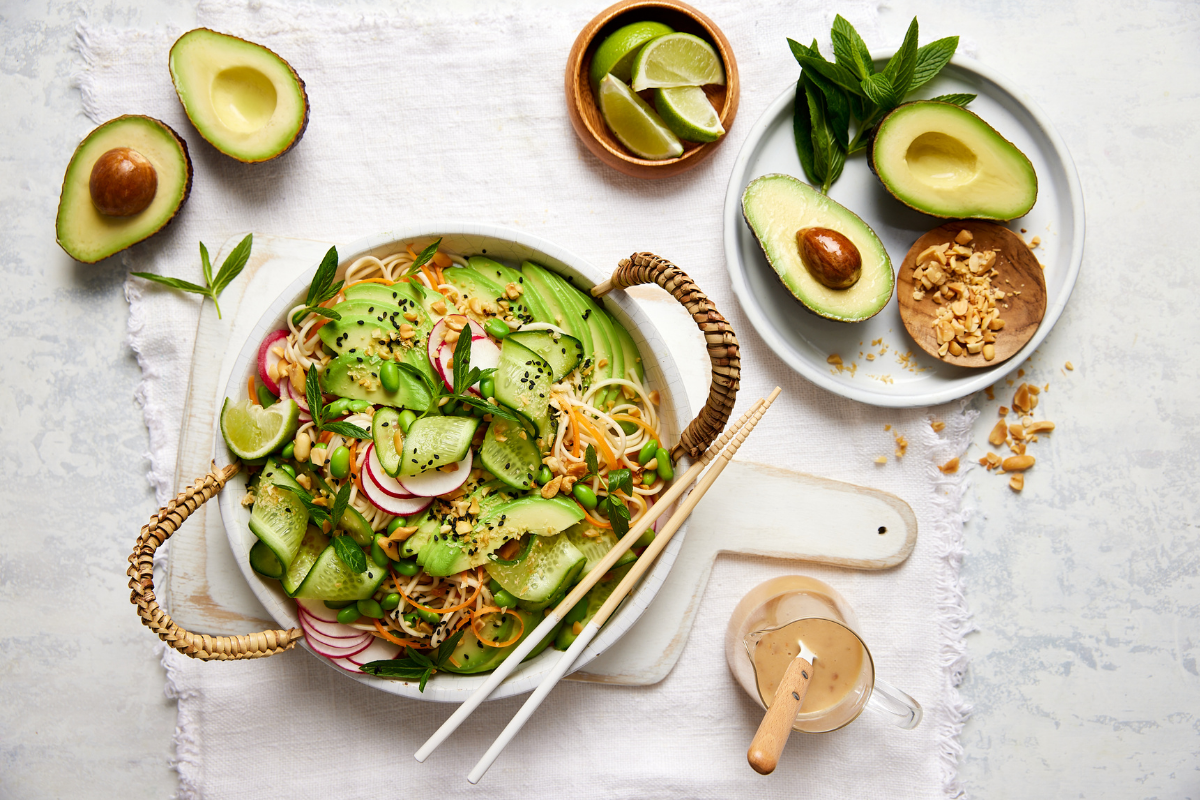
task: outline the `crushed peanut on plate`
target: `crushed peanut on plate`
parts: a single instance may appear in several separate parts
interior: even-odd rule
[[[1006,323],[1000,316],[1000,308],[997,303],[1008,296],[1004,291],[992,285],[992,280],[999,277],[995,265],[998,253],[994,250],[977,250],[970,244],[973,238],[968,230],[962,229],[954,241],[928,247],[917,256],[912,278],[917,287],[912,297],[919,302],[929,294],[938,308],[930,324],[935,330],[938,346],[938,355],[942,357],[982,354],[986,361],[995,359],[994,342]]]

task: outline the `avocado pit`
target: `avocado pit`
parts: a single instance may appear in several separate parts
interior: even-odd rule
[[[821,227],[807,227],[797,231],[796,236],[802,260],[815,279],[829,288],[844,289],[854,285],[862,275],[862,254],[850,239],[838,231]]]
[[[148,207],[156,195],[158,183],[157,172],[149,160],[139,152],[127,147],[117,147],[109,150],[101,155],[94,164],[90,174],[89,189],[92,201],[98,211],[106,216],[125,217],[136,215]]]

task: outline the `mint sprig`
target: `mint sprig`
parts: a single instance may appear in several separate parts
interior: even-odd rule
[[[831,63],[820,53],[816,40],[807,46],[788,38],[789,48],[802,69],[797,85],[793,117],[793,132],[798,156],[805,173],[812,183],[826,193],[841,174],[846,158],[865,150],[867,138],[884,116],[902,103],[909,94],[932,80],[951,59],[958,46],[958,37],[947,37],[919,47],[917,18],[912,19],[901,46],[883,68],[878,72],[863,39],[848,21],[839,15],[834,20],[831,32],[835,60]],[[974,95],[953,94],[932,99],[964,106],[974,99]],[[849,136],[852,125],[856,129],[853,138]]]
[[[296,312],[292,318],[292,324],[299,325],[302,319],[310,313],[315,313],[333,320],[340,320],[340,313],[322,308],[321,304],[335,297],[342,289],[344,281],[334,281],[338,265],[338,256],[336,247],[330,247],[323,258],[310,285],[303,308]]]
[[[429,679],[438,671],[444,669],[466,629],[462,628],[446,640],[427,656],[407,646],[404,658],[374,661],[361,665],[360,670],[366,673],[378,676],[419,682],[419,691],[423,692]]]
[[[364,573],[367,568],[366,557],[362,549],[347,535],[334,536],[332,542],[335,554],[346,567],[357,574]]]
[[[347,437],[361,439],[370,439],[371,435],[369,431],[353,424],[339,421],[325,422],[325,407],[319,381],[318,371],[315,365],[311,365],[306,373],[305,394],[314,428],[318,431],[329,431]]]
[[[404,274],[405,277],[411,276],[418,272],[420,268],[430,261],[437,252],[442,240],[443,239],[439,238],[423,249],[414,261],[407,269]]]
[[[238,276],[247,264],[252,245],[252,234],[248,234],[229,254],[214,278],[209,253],[202,241],[199,245],[205,287],[180,279],[143,272],[134,272],[130,274],[182,291],[199,294],[210,298],[213,302],[220,320],[221,316],[218,298],[223,289]]]

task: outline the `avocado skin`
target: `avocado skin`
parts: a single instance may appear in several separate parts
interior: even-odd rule
[[[128,119],[141,119],[150,121],[169,133],[180,147],[185,165],[184,187],[182,197],[171,215],[156,228],[140,239],[123,248],[96,259],[82,259],[70,251],[57,236],[57,229],[64,213],[71,213],[60,207],[56,219],[56,241],[68,255],[82,263],[96,263],[140,242],[165,229],[176,217],[181,209],[188,200],[193,183],[194,170],[187,143],[175,130],[161,120],[145,115],[121,115],[98,126],[80,142],[68,163],[73,163],[79,152],[91,139],[113,123]],[[70,170],[68,165],[60,192],[60,198],[65,191]]]
[[[172,47],[168,57],[168,65],[175,48],[184,37],[195,31],[205,31],[259,47],[268,52],[286,66],[297,83],[304,109],[303,117],[300,126],[291,141],[280,151],[266,158],[260,159],[243,159],[228,153],[217,143],[208,138],[193,121],[187,106],[180,97],[181,105],[196,131],[217,150],[243,163],[259,163],[275,159],[291,151],[299,142],[306,131],[310,118],[311,106],[304,81],[287,60],[263,45],[244,39],[207,28],[197,28],[180,36]],[[172,85],[174,86],[174,78],[172,74]]]
[[[892,188],[879,174],[876,162],[877,133],[892,116],[903,109],[918,104],[929,106],[948,106],[959,111],[964,111],[977,119],[990,130],[992,135],[1018,152],[1029,162],[1028,157],[1012,142],[1004,137],[992,126],[976,114],[961,106],[942,101],[928,100],[914,100],[897,106],[876,124],[869,133],[867,145],[867,162],[870,169],[890,195],[900,203],[920,213],[937,218],[946,219],[958,219],[964,216],[960,214],[948,214],[936,213],[909,203],[894,192]],[[1033,201],[1030,208],[1036,203],[1039,185],[1031,163],[1030,170],[1034,177],[1033,190]],[[997,217],[972,217],[975,218],[1005,222],[1015,218],[1002,219]]]

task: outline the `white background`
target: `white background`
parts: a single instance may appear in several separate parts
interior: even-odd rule
[[[968,638],[973,661],[961,690],[976,709],[964,732],[961,778],[970,795],[982,797],[1200,797],[1200,584],[1193,474],[1197,464],[1197,332],[1192,232],[1200,205],[1195,185],[1200,177],[1200,5],[1187,3],[989,2],[939,3],[917,0],[882,9],[883,46],[897,43],[912,14],[921,17],[923,40],[958,33],[973,40],[979,58],[1028,91],[1063,136],[1081,173],[1089,228],[1084,267],[1069,309],[1027,369],[1032,380],[1051,386],[1038,409],[1059,428],[1035,447],[1040,462],[1017,497],[994,475],[974,474],[976,516],[968,526],[964,581],[979,632]],[[191,4],[153,0],[139,3],[5,4],[0,14],[0,220],[0,266],[8,312],[0,374],[0,657],[0,797],[171,795],[176,780],[168,765],[175,706],[161,695],[163,680],[150,637],[131,612],[123,571],[129,543],[156,504],[144,481],[146,434],[132,394],[141,374],[124,341],[126,313],[121,265],[76,265],[55,246],[52,231],[62,171],[73,145],[90,129],[71,82],[75,25],[81,18],[120,26],[191,25]],[[983,445],[997,406],[1012,399],[1007,388],[992,402],[980,395],[976,442]]]

